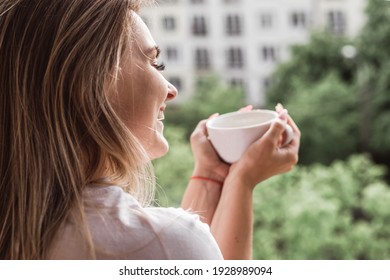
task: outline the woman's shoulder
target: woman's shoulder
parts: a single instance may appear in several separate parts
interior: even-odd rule
[[[132,225],[138,225],[142,227],[150,227],[154,230],[173,224],[184,225],[195,225],[207,228],[209,227],[200,221],[199,215],[192,213],[181,208],[169,207],[143,207],[133,196],[126,192],[121,187],[113,186],[107,186],[109,187],[88,188],[84,194],[84,204],[87,217],[117,216],[115,220],[127,224],[131,222]]]
[[[200,221],[199,215],[184,210],[180,208],[148,207],[143,207],[130,195],[117,187],[110,187],[93,190],[86,194],[86,217],[94,240],[103,250],[97,254],[104,258],[158,259],[218,259],[222,257],[219,249],[211,233],[208,225]]]

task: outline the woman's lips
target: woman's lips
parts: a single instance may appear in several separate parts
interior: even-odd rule
[[[158,121],[161,121],[165,119],[164,113],[165,107],[166,109],[166,104],[165,104],[161,107],[160,107],[157,118]]]

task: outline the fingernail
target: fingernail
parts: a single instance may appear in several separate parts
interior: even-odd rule
[[[278,112],[282,111],[284,108],[282,104],[280,103],[279,103],[275,106],[275,110]]]
[[[279,112],[279,118],[286,121],[287,119],[288,111],[285,109],[283,109],[283,110]]]
[[[239,111],[243,112],[241,111],[251,111],[253,109],[253,105],[248,105],[244,107],[239,110]]]
[[[238,110],[238,112],[247,112],[252,110],[253,108],[253,106],[252,105],[248,105],[244,107],[243,107]]]
[[[215,113],[211,115],[211,117],[210,115],[208,119],[214,118],[220,115],[218,114],[220,113]]]

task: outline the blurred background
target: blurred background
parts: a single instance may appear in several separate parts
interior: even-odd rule
[[[154,162],[158,185],[156,204],[164,206],[178,206],[194,165],[188,138],[198,122],[215,112],[223,113],[236,110],[249,103],[259,108],[273,109],[279,101],[285,106],[300,128],[302,133],[299,165],[290,173],[273,178],[259,185],[255,190],[254,259],[390,259],[390,1],[380,0],[160,0],[156,5],[145,8],[141,14],[162,50],[161,59],[167,67],[163,74],[179,89],[179,97],[168,108],[165,119],[165,134],[172,148],[165,157]]]

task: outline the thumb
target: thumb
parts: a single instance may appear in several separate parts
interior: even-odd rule
[[[277,146],[280,138],[284,132],[285,130],[286,122],[278,118],[276,121],[272,123],[270,129],[264,134],[263,138],[265,138],[269,141],[275,146]]]

